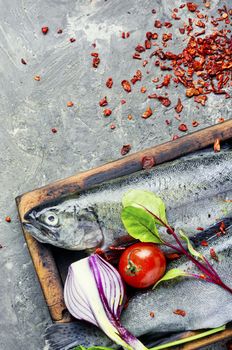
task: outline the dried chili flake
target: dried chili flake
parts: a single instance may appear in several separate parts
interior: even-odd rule
[[[127,100],[123,99],[120,101],[122,105],[126,103],[126,101]]]
[[[105,109],[104,111],[103,109],[103,113],[105,117],[107,117],[111,115],[112,113],[113,112],[109,109]]]
[[[58,29],[57,32],[57,34],[62,34],[63,32],[63,30],[62,29]]]
[[[185,32],[185,28],[179,28],[179,30],[180,34],[184,34]]]
[[[198,6],[198,5],[192,2],[187,2],[187,7],[190,12],[195,12]]]
[[[207,277],[203,274],[199,275],[199,277],[203,280],[207,279],[205,278]]]
[[[156,10],[154,9],[153,8],[151,12],[153,13],[151,14],[156,14]]]
[[[25,65],[27,65],[27,63],[22,57],[21,59],[21,63]]]
[[[179,113],[183,110],[183,105],[180,98],[178,98],[178,101],[176,107],[175,105],[175,110],[178,114]]]
[[[133,118],[133,117],[130,113],[127,118],[129,119],[127,120],[132,120]]]
[[[162,36],[162,40],[165,42],[170,41],[168,40],[172,40],[172,33],[164,33]]]
[[[100,58],[98,57],[94,57],[92,61],[92,64],[93,68],[97,68],[100,63]]]
[[[142,86],[140,90],[142,92],[140,93],[145,93],[147,90],[148,89],[144,86]]]
[[[155,315],[154,312],[150,312],[150,314],[149,314],[151,318],[154,318]]]
[[[152,82],[155,83],[159,82],[159,78],[157,77],[153,79]]]
[[[127,145],[123,145],[123,147],[121,149],[121,155],[123,156],[130,152],[131,148],[131,145],[129,144],[125,144]]]
[[[225,121],[226,120],[222,117],[221,117],[217,119],[217,123],[221,123]]]
[[[100,54],[96,52],[92,52],[91,55],[93,57],[98,57],[99,55]]]
[[[55,133],[53,134],[57,133],[58,129],[57,131],[57,128],[53,128],[51,129],[52,133]]]
[[[152,40],[154,40],[158,39],[158,33],[153,33],[152,36]]]
[[[153,156],[144,156],[142,159],[142,168],[148,170],[152,168],[155,164],[155,161]]]
[[[196,96],[200,94],[200,93],[199,89],[192,87],[188,88],[186,90],[186,96],[189,97]]]
[[[148,63],[148,61],[146,60],[144,60],[142,65],[143,65],[144,68]]]
[[[106,96],[99,101],[99,105],[100,107],[104,107],[104,106],[108,105],[107,97]]]
[[[180,259],[181,257],[181,255],[177,253],[168,253],[164,255],[166,256],[165,257],[169,260],[171,261]]]
[[[146,49],[150,49],[151,47],[151,41],[149,40],[145,40],[145,43],[144,44]]]
[[[10,216],[6,216],[5,219],[6,222],[10,223],[12,221]]]
[[[110,76],[110,78],[108,78],[106,82],[106,85],[108,88],[112,88],[113,84],[113,80]]]
[[[200,231],[204,231],[204,228],[202,227],[197,227],[196,230]]]
[[[206,240],[202,240],[204,241],[201,241],[201,246],[208,246],[208,242]]]
[[[200,31],[202,32],[198,32],[194,34],[196,38],[197,37],[201,35],[205,34],[205,30]]]
[[[77,40],[73,37],[72,37],[68,40],[72,43],[76,41]]]
[[[188,129],[187,125],[183,123],[179,125],[178,129],[183,132],[186,132]]]
[[[134,59],[141,60],[142,59],[139,53],[133,53],[135,54],[131,57]]]
[[[151,107],[149,107],[151,106],[147,107],[146,111],[142,114],[142,118],[145,119],[149,118],[153,113]]]
[[[195,120],[193,121],[192,122],[192,126],[195,127],[199,126],[199,122]]]
[[[194,97],[194,101],[201,104],[203,106],[205,106],[205,102],[207,101],[207,96],[206,95],[202,95],[200,96],[196,96]]]
[[[180,137],[177,135],[173,135],[172,140],[174,141],[178,139]]]
[[[214,142],[214,152],[217,153],[215,152],[220,152],[220,139],[217,138]]]
[[[171,121],[167,119],[165,121],[166,125],[170,125],[171,123]]]
[[[68,101],[67,103],[67,107],[71,107],[75,104],[71,101]]]
[[[155,20],[154,25],[154,27],[159,28],[163,27],[162,26],[162,22],[159,20]]]
[[[219,260],[217,255],[214,249],[212,247],[210,250],[210,254],[211,258],[218,262]]]
[[[164,22],[164,26],[167,28],[168,28],[172,27],[172,23],[170,22]]]
[[[48,33],[49,29],[47,26],[45,26],[41,28],[42,33],[45,35]]]
[[[125,91],[129,93],[130,91],[131,93],[131,86],[129,81],[125,80],[124,79],[121,83],[122,86]]]
[[[200,20],[196,22],[195,21],[195,25],[202,28],[205,28],[205,23]]]
[[[113,122],[110,126],[110,129],[113,130],[117,127],[116,126]]]
[[[166,107],[168,107],[171,103],[170,99],[168,97],[160,96],[156,95],[158,94],[152,94],[147,97],[151,99],[155,98],[153,99],[158,99],[162,104],[163,105]]]
[[[179,20],[182,19],[178,16],[177,15],[175,12],[173,12],[171,17],[175,20]]]
[[[211,5],[210,2],[205,2],[204,6],[207,8],[210,8]]]
[[[141,53],[145,51],[145,49],[142,45],[138,44],[135,48],[135,52],[136,51],[139,53]]]
[[[177,309],[173,311],[174,314],[184,317],[186,316],[186,312],[185,311],[180,309]]]
[[[37,76],[34,76],[34,80],[39,81],[41,80],[41,77],[39,75],[35,75]]]
[[[129,38],[130,34],[129,32],[122,32],[121,38],[122,37],[124,39]]]
[[[152,38],[152,32],[147,32],[146,35],[147,40],[151,40]]]

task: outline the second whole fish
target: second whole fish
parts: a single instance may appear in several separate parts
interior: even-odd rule
[[[190,236],[196,233],[196,228],[209,226],[222,217],[232,215],[232,145],[227,145],[222,148],[220,153],[215,153],[210,149],[204,150],[155,167],[149,171],[143,171],[105,183],[82,193],[78,196],[72,197],[33,208],[24,216],[24,225],[27,231],[33,235],[38,241],[71,250],[93,250],[98,247],[106,248],[119,238],[125,236],[126,233],[121,221],[120,215],[122,207],[121,201],[124,194],[131,189],[139,189],[152,191],[161,197],[166,204],[168,221],[175,229],[182,228]]]

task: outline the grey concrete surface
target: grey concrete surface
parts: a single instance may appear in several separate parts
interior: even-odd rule
[[[181,0],[167,1],[135,0],[91,0],[56,0],[52,1],[12,0],[0,0],[0,210],[0,243],[3,247],[0,252],[0,350],[41,350],[45,346],[42,336],[45,326],[51,321],[22,234],[17,215],[14,199],[17,195],[55,180],[120,157],[120,148],[125,143],[131,143],[133,152],[171,139],[173,134],[180,134],[177,129],[179,123],[175,118],[174,108],[178,95],[183,99],[185,108],[181,114],[181,120],[189,125],[192,132],[191,121],[197,119],[200,123],[199,128],[214,124],[219,116],[228,119],[231,102],[222,96],[209,95],[207,106],[197,108],[192,99],[187,101],[182,87],[172,88],[172,105],[167,109],[155,101],[151,101],[151,107],[155,106],[153,116],[146,121],[140,118],[148,103],[146,95],[138,93],[143,84],[151,91],[151,79],[159,74],[152,64],[142,70],[145,77],[142,83],[138,83],[131,94],[124,92],[120,85],[121,80],[132,77],[136,70],[141,67],[141,62],[131,59],[134,47],[143,40],[146,31],[153,31],[154,18],[150,10],[155,7],[159,20],[170,19],[170,9],[181,5]],[[179,22],[169,31],[175,33],[175,38],[169,47],[178,51],[186,44],[178,30]],[[110,102],[109,107],[113,112],[109,118],[104,118],[97,102],[106,94]],[[100,52],[101,63],[96,70],[91,67],[91,51]],[[104,84],[109,75],[114,78],[114,87],[109,91]],[[211,0],[211,11],[215,13],[215,8],[222,6],[226,2]],[[45,36],[40,32],[43,25],[49,25],[49,33]],[[122,40],[121,31],[131,32],[130,38]],[[74,107],[68,109],[65,104],[71,99],[74,103]],[[6,223],[4,219],[8,214],[12,217],[12,223]],[[172,119],[172,125],[167,127],[164,119]],[[124,106],[119,103],[122,97],[128,101]],[[34,75],[41,75],[41,81],[34,81]],[[53,126],[59,130],[55,135],[50,131]],[[117,126],[114,131],[109,128],[113,121]],[[70,44],[69,37],[76,37],[76,42]],[[128,114],[132,114],[134,118],[131,122],[127,118]],[[64,29],[62,34],[56,34],[58,28]],[[216,345],[215,349],[224,349],[223,345]],[[21,64],[21,58],[25,59],[27,65]],[[97,46],[95,50],[91,45],[94,41]]]

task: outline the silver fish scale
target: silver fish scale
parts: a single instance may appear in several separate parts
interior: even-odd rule
[[[144,324],[146,324],[147,333],[152,332],[160,332],[165,330],[172,331],[191,330],[217,327],[232,321],[232,295],[220,287],[203,281],[185,277],[167,282],[161,283],[155,290],[137,294],[130,302],[127,308],[121,318],[122,324],[134,334],[138,336],[144,334]],[[224,237],[220,238],[215,242],[213,246],[219,257],[219,263],[214,262],[214,266],[224,282],[232,288],[232,230]],[[183,270],[190,267],[195,273],[197,269],[191,268],[192,264],[188,262],[179,260],[169,268],[178,267]],[[185,318],[172,312],[177,309],[185,310],[186,314]],[[206,255],[208,255],[210,247],[199,249]],[[154,319],[150,317],[151,310],[155,315]],[[139,319],[139,322],[135,321]]]

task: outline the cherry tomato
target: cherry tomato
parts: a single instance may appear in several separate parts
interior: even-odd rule
[[[127,284],[135,288],[145,288],[149,287],[153,285],[164,275],[166,268],[166,261],[165,257],[163,253],[155,244],[151,243],[136,243],[126,249],[123,253],[120,258],[119,265],[119,271],[121,276]]]

